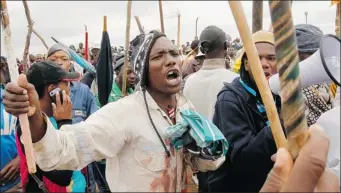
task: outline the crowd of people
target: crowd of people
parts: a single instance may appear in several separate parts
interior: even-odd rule
[[[98,84],[96,75],[83,69],[74,61],[68,49],[59,43],[52,45],[46,54],[29,55],[29,61],[25,67],[22,61],[17,60],[20,75],[17,84],[11,82],[6,56],[1,56],[1,151],[0,192],[171,192],[192,191],[188,185],[193,185],[196,192],[234,192],[325,191],[329,192],[340,191],[339,179],[340,175],[340,89],[334,83],[313,85],[302,90],[305,97],[309,138],[294,163],[287,149],[277,149],[264,106],[255,78],[250,69],[250,63],[244,48],[239,38],[229,41],[225,32],[217,26],[208,26],[202,31],[198,40],[194,40],[179,47],[163,33],[156,31],[138,35],[130,44],[129,61],[126,80],[124,74],[124,50],[122,46],[112,48],[113,62],[113,81],[107,105],[102,106],[98,97]],[[252,37],[261,62],[265,77],[268,79],[277,73],[274,34],[269,31],[257,31]],[[324,35],[318,27],[308,24],[295,25],[295,30],[300,61],[307,59],[319,49],[319,43]],[[22,137],[22,132],[17,116],[24,113],[28,114],[37,170],[35,174],[29,174]],[[89,50],[90,62],[97,69],[100,48],[94,47]],[[69,47],[84,58],[86,53],[81,42],[77,50],[73,44]],[[279,114],[281,116],[281,96],[272,94]],[[206,142],[206,134],[213,139]],[[199,135],[204,135],[205,141],[200,140]],[[219,143],[215,138],[221,136]],[[207,129],[202,133],[194,133]],[[202,124],[207,122],[209,126]]]

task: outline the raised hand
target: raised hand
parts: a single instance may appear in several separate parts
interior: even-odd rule
[[[20,74],[18,78],[18,85],[14,83],[11,82],[7,84],[5,90],[3,98],[3,103],[5,107],[5,110],[9,113],[16,116],[20,114],[24,114],[27,113],[29,117],[33,115],[38,111],[40,111],[40,107],[39,98],[34,86],[27,81],[26,75],[22,74]]]
[[[18,85],[12,82],[7,84],[5,90],[3,98],[3,103],[7,112],[11,114],[16,116],[27,113],[29,120],[32,139],[32,142],[36,142],[40,140],[44,136],[46,128],[46,124],[43,117],[40,107],[39,97],[36,91],[34,86],[27,81],[26,75],[20,74],[18,78]]]
[[[309,130],[310,138],[303,147],[294,163],[288,151],[284,149],[279,149],[275,157],[275,163],[273,168],[270,172],[267,179],[260,192],[333,192],[340,192],[339,188],[340,186],[338,178],[335,173],[325,168],[326,164],[329,147],[329,139],[319,125],[312,125]]]

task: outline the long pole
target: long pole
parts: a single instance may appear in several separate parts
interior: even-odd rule
[[[45,47],[47,49],[48,49],[48,45],[47,44],[41,35],[33,28],[32,29],[32,33],[36,35],[41,41]]]
[[[308,17],[308,12],[305,12],[305,22],[307,25],[308,21],[308,19],[307,21]]]
[[[138,26],[138,28],[140,32],[140,33],[144,33],[144,29],[143,29],[142,25],[138,16],[134,16],[135,19]]]
[[[341,23],[340,16],[340,0],[336,5],[337,9],[336,7],[336,12],[335,27],[335,32],[337,37],[341,38],[340,33],[340,21]]]
[[[268,82],[264,74],[257,50],[253,42],[252,37],[243,8],[240,1],[229,1],[229,4],[236,23],[238,28],[239,33],[244,45],[248,59],[250,63],[251,70],[258,88],[266,110],[270,124],[271,130],[274,137],[277,148],[284,147],[286,146],[286,141],[277,111],[276,105],[275,105],[272,93],[268,85]]]
[[[288,141],[287,146],[294,160],[297,157],[300,150],[306,141],[308,137],[307,127],[308,127],[305,115],[305,105],[301,87],[301,82],[299,70],[299,63],[297,46],[291,10],[291,6],[289,1],[283,1],[271,0],[269,1],[272,24],[274,33],[277,67],[279,74],[281,89],[282,112],[281,112],[283,119]]]
[[[89,55],[88,40],[88,34],[87,27],[85,24],[85,60],[88,61],[89,61]]]
[[[268,31],[272,31],[272,24],[270,24]],[[293,0],[290,0],[290,4],[292,7],[293,1]]]
[[[122,91],[122,95],[125,96],[126,96],[126,87],[127,71],[129,63],[128,58],[129,45],[130,39],[130,31],[131,15],[131,11],[132,1],[130,0],[128,0],[127,7],[127,13],[126,30],[125,48],[125,52],[124,59],[125,57],[123,72],[123,76]]]
[[[29,53],[29,49],[31,37],[33,26],[29,8],[26,0],[23,0],[23,3],[27,20],[28,24],[28,31],[26,36],[26,40],[24,50],[23,56],[24,70],[25,74],[27,71],[29,66],[28,65],[28,57],[27,57]]]
[[[12,41],[10,25],[10,21],[8,13],[7,4],[5,0],[1,0],[1,11],[2,13],[1,22],[3,29],[2,28],[2,33],[4,40],[4,45],[7,55],[8,65],[10,73],[11,82],[17,83],[18,77],[18,72],[16,60],[14,56],[13,55],[12,45]],[[22,138],[24,146],[25,153],[27,164],[28,170],[30,174],[34,174],[36,171],[36,166],[34,156],[31,133],[30,131],[28,118],[27,114],[23,114],[19,115],[19,121],[22,131]]]
[[[158,0],[159,4],[159,10],[160,16],[161,28],[161,32],[164,33],[165,33],[164,27],[163,12],[162,5],[162,1],[160,0]]]
[[[177,36],[177,45],[179,49],[180,47],[180,12],[178,15],[178,21]]]
[[[196,18],[195,32],[195,40],[198,40],[197,29],[198,21],[199,17]]]
[[[253,0],[253,10],[252,15],[253,13],[252,20],[252,33],[254,33],[260,30],[262,30],[263,26],[263,1],[255,0]]]

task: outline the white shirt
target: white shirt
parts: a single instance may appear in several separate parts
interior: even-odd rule
[[[226,69],[225,59],[205,59],[202,68],[198,71],[190,76],[187,80],[184,87],[184,96],[192,102],[198,113],[204,116],[210,120],[212,120],[214,113],[215,104],[217,99],[217,95],[221,90],[223,86],[223,82],[232,82],[238,75],[231,71]]]
[[[337,175],[340,179],[340,129],[340,106],[338,106],[322,114],[316,123],[320,125],[328,136],[330,140],[329,152],[328,154],[327,167],[332,169]]]
[[[168,158],[163,147],[152,126],[148,117],[142,92],[137,92],[116,102],[109,103],[94,113],[84,122],[73,125],[63,125],[60,130],[55,130],[49,120],[45,117],[47,124],[47,128],[45,136],[39,141],[33,145],[34,147],[36,162],[42,170],[46,171],[57,170],[79,170],[94,161],[106,158],[106,178],[111,192],[159,192],[180,192],[184,185],[185,168],[184,159],[185,154],[180,151],[175,153],[172,150],[172,156]],[[151,96],[146,91],[146,98],[150,111],[151,116],[157,129],[162,137],[166,130],[172,123],[166,115],[158,106]],[[215,161],[196,159],[192,160],[193,167],[203,171],[206,169],[217,169],[226,157],[222,159]],[[176,119],[180,121],[180,110],[193,108],[192,104],[185,98],[179,95],[178,98],[178,105],[176,113]],[[166,148],[170,149],[169,144]]]

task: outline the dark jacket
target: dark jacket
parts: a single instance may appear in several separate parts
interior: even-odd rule
[[[226,157],[227,158],[223,165],[218,170],[208,173],[208,191],[215,192],[258,192],[264,183],[269,172],[273,168],[273,163],[270,159],[272,155],[276,153],[276,146],[270,128],[266,124],[267,119],[258,110],[256,104],[257,98],[249,93],[242,85],[239,80],[241,78],[237,78],[230,84],[225,83],[223,88],[218,95],[213,120],[214,124],[222,131],[229,143],[229,150]]]

